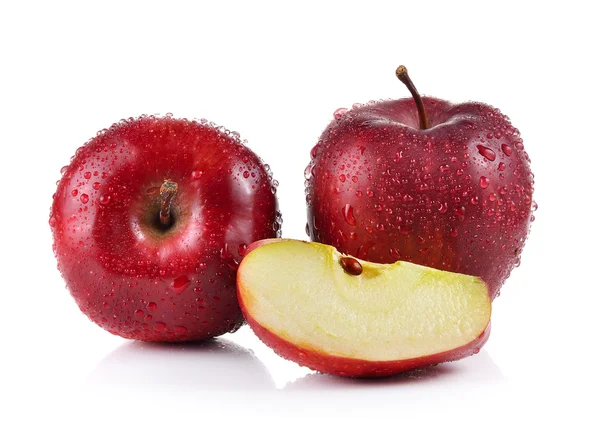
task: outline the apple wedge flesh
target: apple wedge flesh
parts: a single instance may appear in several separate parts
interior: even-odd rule
[[[360,264],[362,272],[357,275],[356,264],[341,263],[344,256],[331,246],[292,240],[269,240],[252,247],[240,264],[237,280],[239,302],[247,321],[259,338],[282,356],[317,371],[345,376],[386,376],[446,361],[456,360],[477,353],[488,338],[491,313],[491,302],[486,284],[476,277],[442,271],[402,261],[391,264],[379,264],[351,258]]]

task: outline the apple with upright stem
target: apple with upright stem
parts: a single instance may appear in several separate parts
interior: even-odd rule
[[[375,102],[336,111],[334,119],[324,131],[311,153],[311,160],[305,172],[308,215],[307,232],[312,240],[333,245],[341,252],[373,262],[390,263],[402,260],[439,269],[481,277],[488,284],[492,298],[496,297],[514,267],[518,266],[536,206],[533,200],[534,181],[529,159],[519,132],[499,110],[483,103],[473,102],[457,104],[431,97],[420,97],[404,66],[397,68],[397,76],[410,90],[412,98]]]
[[[53,248],[68,289],[83,312],[94,322],[108,331],[126,338],[151,341],[178,341],[207,339],[236,329],[244,322],[236,297],[236,272],[247,245],[257,240],[279,236],[281,223],[275,192],[275,183],[268,167],[233,133],[211,123],[167,117],[144,116],[120,122],[101,132],[77,151],[69,166],[64,167],[52,204],[50,220],[54,241]]]

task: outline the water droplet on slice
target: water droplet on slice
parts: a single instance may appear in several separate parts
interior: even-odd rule
[[[87,204],[89,200],[89,196],[86,194],[82,194],[80,198],[80,200],[83,204]]]
[[[490,182],[490,181],[487,177],[483,176],[481,176],[480,179],[480,187],[484,189],[488,187]]]

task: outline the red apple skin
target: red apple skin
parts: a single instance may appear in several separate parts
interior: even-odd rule
[[[372,262],[387,263],[403,260],[443,270],[481,277],[489,285],[491,297],[495,298],[514,267],[519,265],[521,253],[533,218],[532,211],[536,206],[532,199],[534,182],[529,158],[523,147],[519,132],[499,110],[481,103],[452,104],[439,99],[424,97],[423,101],[430,128],[420,129],[416,105],[413,99],[390,100],[358,106],[348,111],[336,111],[335,118],[328,126],[311,152],[311,161],[305,172],[308,215],[307,232],[312,240],[335,246],[341,252]]]
[[[65,167],[52,203],[50,220],[54,241],[53,248],[68,289],[84,314],[107,331],[125,338],[152,341],[203,340],[235,330],[244,322],[236,296],[236,270],[247,245],[257,240],[279,236],[281,220],[271,174],[267,166],[232,133],[207,123],[166,117],[143,116],[117,123],[78,149],[69,166]],[[166,232],[157,228],[160,199],[158,190],[166,178],[178,183],[178,191],[172,203],[174,223]]]
[[[242,299],[238,297],[245,319],[258,338],[282,357],[298,364],[320,372],[339,376],[352,377],[363,377],[368,378],[389,376],[436,364],[462,359],[478,353],[489,338],[491,327],[491,322],[487,327],[474,341],[461,347],[441,353],[411,359],[391,361],[372,361],[328,355],[320,351],[301,347],[275,334],[258,323],[247,310]]]

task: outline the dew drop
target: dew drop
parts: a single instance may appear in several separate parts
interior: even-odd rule
[[[343,174],[339,176],[339,181],[341,182],[345,182],[346,178],[347,177]]]
[[[75,197],[78,195],[78,191],[77,189],[73,189],[71,192],[71,194],[74,198]]]
[[[135,316],[139,318],[141,318],[144,314],[143,310],[139,309],[137,309],[134,313]]]
[[[102,205],[106,205],[110,203],[111,199],[111,196],[109,195],[101,195],[99,199],[99,203]]]
[[[87,204],[89,200],[89,196],[86,194],[82,194],[80,198],[80,200],[83,204]]]
[[[480,187],[483,189],[487,188],[489,185],[490,181],[487,177],[483,176],[481,176],[480,179]]]
[[[154,325],[154,330],[159,331],[157,332],[161,332],[165,330],[166,330],[167,325],[163,322],[155,322]]]
[[[339,109],[335,110],[333,115],[336,120],[338,120],[342,118],[347,111],[349,109],[345,108],[337,108]]]
[[[157,304],[153,302],[149,302],[146,307],[147,307],[148,310],[152,312],[155,312],[157,308]]]
[[[494,151],[491,149],[485,146],[481,145],[477,145],[478,150],[480,154],[490,161],[494,161],[496,159],[496,155]]]
[[[250,174],[249,171],[245,170],[247,171],[244,171],[243,176],[245,178],[249,178]]]
[[[174,290],[177,295],[181,294],[190,284],[191,282],[187,276],[183,275],[181,275],[175,279],[172,285],[172,286]]]
[[[183,326],[175,326],[174,329],[175,333],[181,335],[187,333],[187,328]]]
[[[351,225],[354,226],[356,225],[356,220],[354,216],[353,209],[353,208],[350,204],[346,204],[343,208],[342,210],[343,212],[343,216],[346,222]]]
[[[94,190],[99,190],[101,186],[102,185],[98,182],[94,182],[93,186],[92,184]]]
[[[512,149],[509,145],[505,144],[502,144],[501,149],[502,147],[502,150],[506,156],[510,156],[512,153]]]
[[[86,179],[90,179],[91,177],[91,172],[87,171],[84,174],[84,178]]]

